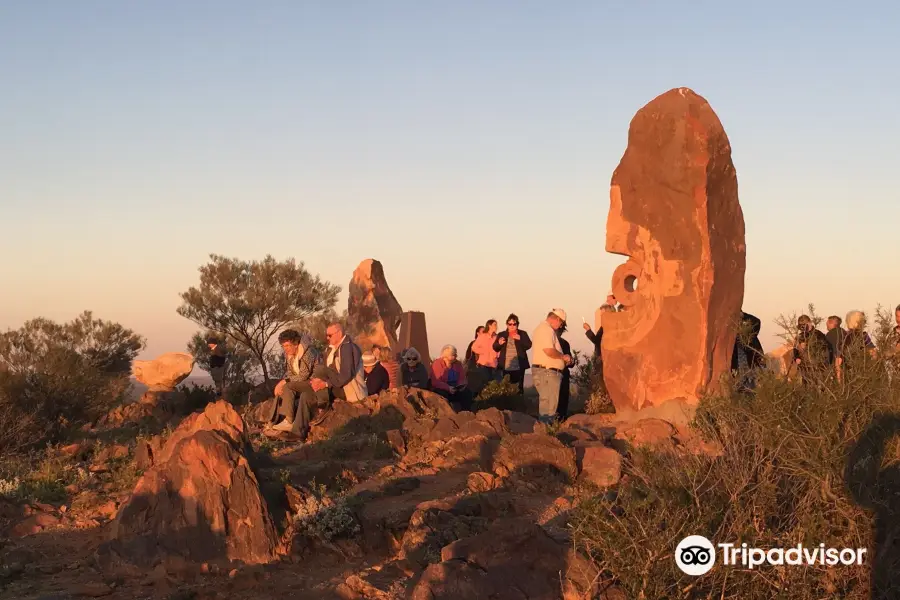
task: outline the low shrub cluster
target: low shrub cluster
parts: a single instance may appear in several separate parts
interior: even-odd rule
[[[628,598],[739,598],[744,599],[891,598],[900,596],[900,579],[891,576],[900,566],[900,551],[889,542],[900,529],[900,386],[885,361],[865,353],[855,356],[840,380],[827,368],[800,381],[790,381],[766,372],[759,375],[753,393],[728,392],[703,400],[692,424],[695,433],[722,446],[719,456],[634,451],[627,460],[628,475],[615,492],[590,498],[577,509],[573,521],[575,545],[594,558],[606,578],[620,587]],[[700,577],[687,576],[675,565],[674,552],[679,542],[689,535],[703,535],[714,543],[733,543],[762,549],[804,547],[867,548],[863,565],[762,566],[752,570],[721,565],[721,554],[712,570]]]

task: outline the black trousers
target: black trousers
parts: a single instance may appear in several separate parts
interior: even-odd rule
[[[518,385],[520,394],[524,394],[524,380],[525,370],[523,369],[513,371],[503,371],[504,376],[509,377],[510,382]]]
[[[557,415],[564,420],[567,417],[570,394],[570,373],[569,369],[564,369],[562,373],[561,385],[557,410]]]

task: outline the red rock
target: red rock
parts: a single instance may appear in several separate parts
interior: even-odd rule
[[[74,443],[61,447],[60,450],[61,454],[72,457],[77,455],[81,453],[83,449],[82,443]]]
[[[497,486],[498,480],[494,474],[483,472],[473,472],[468,475],[467,482],[467,487],[471,492],[476,493],[484,492],[492,490]]]
[[[368,259],[361,262],[354,272],[348,288],[348,327],[353,336],[355,343],[364,351],[370,350],[373,345],[385,346],[396,351],[398,346],[397,332],[403,310],[387,284],[382,263],[373,259]]]
[[[676,445],[676,429],[672,424],[662,420],[653,418],[649,418],[621,426],[616,435],[617,439],[626,441],[635,446],[645,446],[655,448],[665,447],[670,449]]]
[[[113,590],[110,586],[103,583],[89,583],[75,586],[73,590],[74,595],[81,597],[103,597],[112,594]]]
[[[483,533],[450,543],[441,550],[441,563],[429,565],[412,592],[412,600],[441,600],[479,598],[591,598],[596,588],[597,572],[590,563],[573,551],[571,547],[557,543],[538,526],[524,519],[502,519],[495,522]]]
[[[604,446],[602,442],[579,442],[575,444],[576,459],[580,473],[579,477],[599,487],[604,488],[617,484],[620,480],[622,475],[622,456],[614,449]]]
[[[115,517],[117,510],[117,504],[113,501],[108,501],[102,505],[97,508],[95,512],[95,516],[100,516],[109,519],[111,519]]]
[[[204,412],[191,415],[170,435],[150,470],[140,478],[131,497],[121,508],[111,528],[110,550],[136,565],[149,565],[159,558],[179,558],[196,562],[227,559],[253,564],[270,562],[276,559],[280,549],[274,526],[255,475],[243,453],[249,448],[242,419],[227,401],[221,400],[206,406]]]
[[[392,449],[396,453],[400,456],[403,456],[406,452],[406,443],[401,431],[394,429],[386,432],[385,434],[385,438],[388,444]]]
[[[494,458],[494,471],[502,476],[518,473],[538,477],[547,470],[559,474],[567,481],[573,481],[577,474],[574,451],[564,445],[557,439],[546,434],[538,433],[528,433],[504,438]]]
[[[192,355],[185,353],[170,352],[162,355],[152,360],[135,360],[132,364],[132,375],[140,382],[148,386],[152,390],[169,391],[174,390],[177,385],[190,375],[194,365],[194,359]]]
[[[630,258],[613,273],[612,289],[624,311],[603,313],[603,337],[604,381],[618,413],[675,402],[678,406],[695,406],[704,392],[715,388],[721,375],[728,372],[744,291],[745,257],[744,223],[729,140],[716,114],[705,100],[688,88],[675,88],[656,98],[637,112],[629,127],[628,146],[612,178],[605,250]]]

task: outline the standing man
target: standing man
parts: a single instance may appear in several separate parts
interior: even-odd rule
[[[213,380],[217,396],[224,399],[225,391],[225,367],[227,359],[227,355],[225,345],[217,337],[211,336],[206,339],[210,354],[209,364],[210,368],[210,374]]]
[[[553,308],[548,314],[546,319],[536,328],[532,336],[533,347],[532,374],[535,387],[539,395],[539,417],[542,422],[549,423],[553,421],[557,411],[562,380],[562,373],[567,363],[571,360],[571,356],[564,354],[556,332],[566,320],[566,312],[560,308]]]
[[[834,362],[833,353],[825,335],[817,329],[808,315],[803,315],[798,319],[797,328],[798,332],[793,351],[794,361],[797,365],[802,379],[804,383],[810,383],[822,380],[828,371],[828,366]]]
[[[557,410],[557,416],[564,421],[568,415],[568,410],[570,393],[571,381],[570,369],[574,362],[571,352],[571,348],[569,343],[563,336],[568,327],[565,320],[556,332],[563,355],[569,357],[562,372],[559,400]]]

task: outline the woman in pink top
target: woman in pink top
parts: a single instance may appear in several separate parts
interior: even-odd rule
[[[486,381],[495,380],[499,380],[497,369],[499,353],[493,349],[494,342],[496,338],[497,326],[497,320],[491,319],[485,323],[485,329],[478,337],[475,341],[472,347],[472,352],[478,355],[477,366],[478,371]]]

